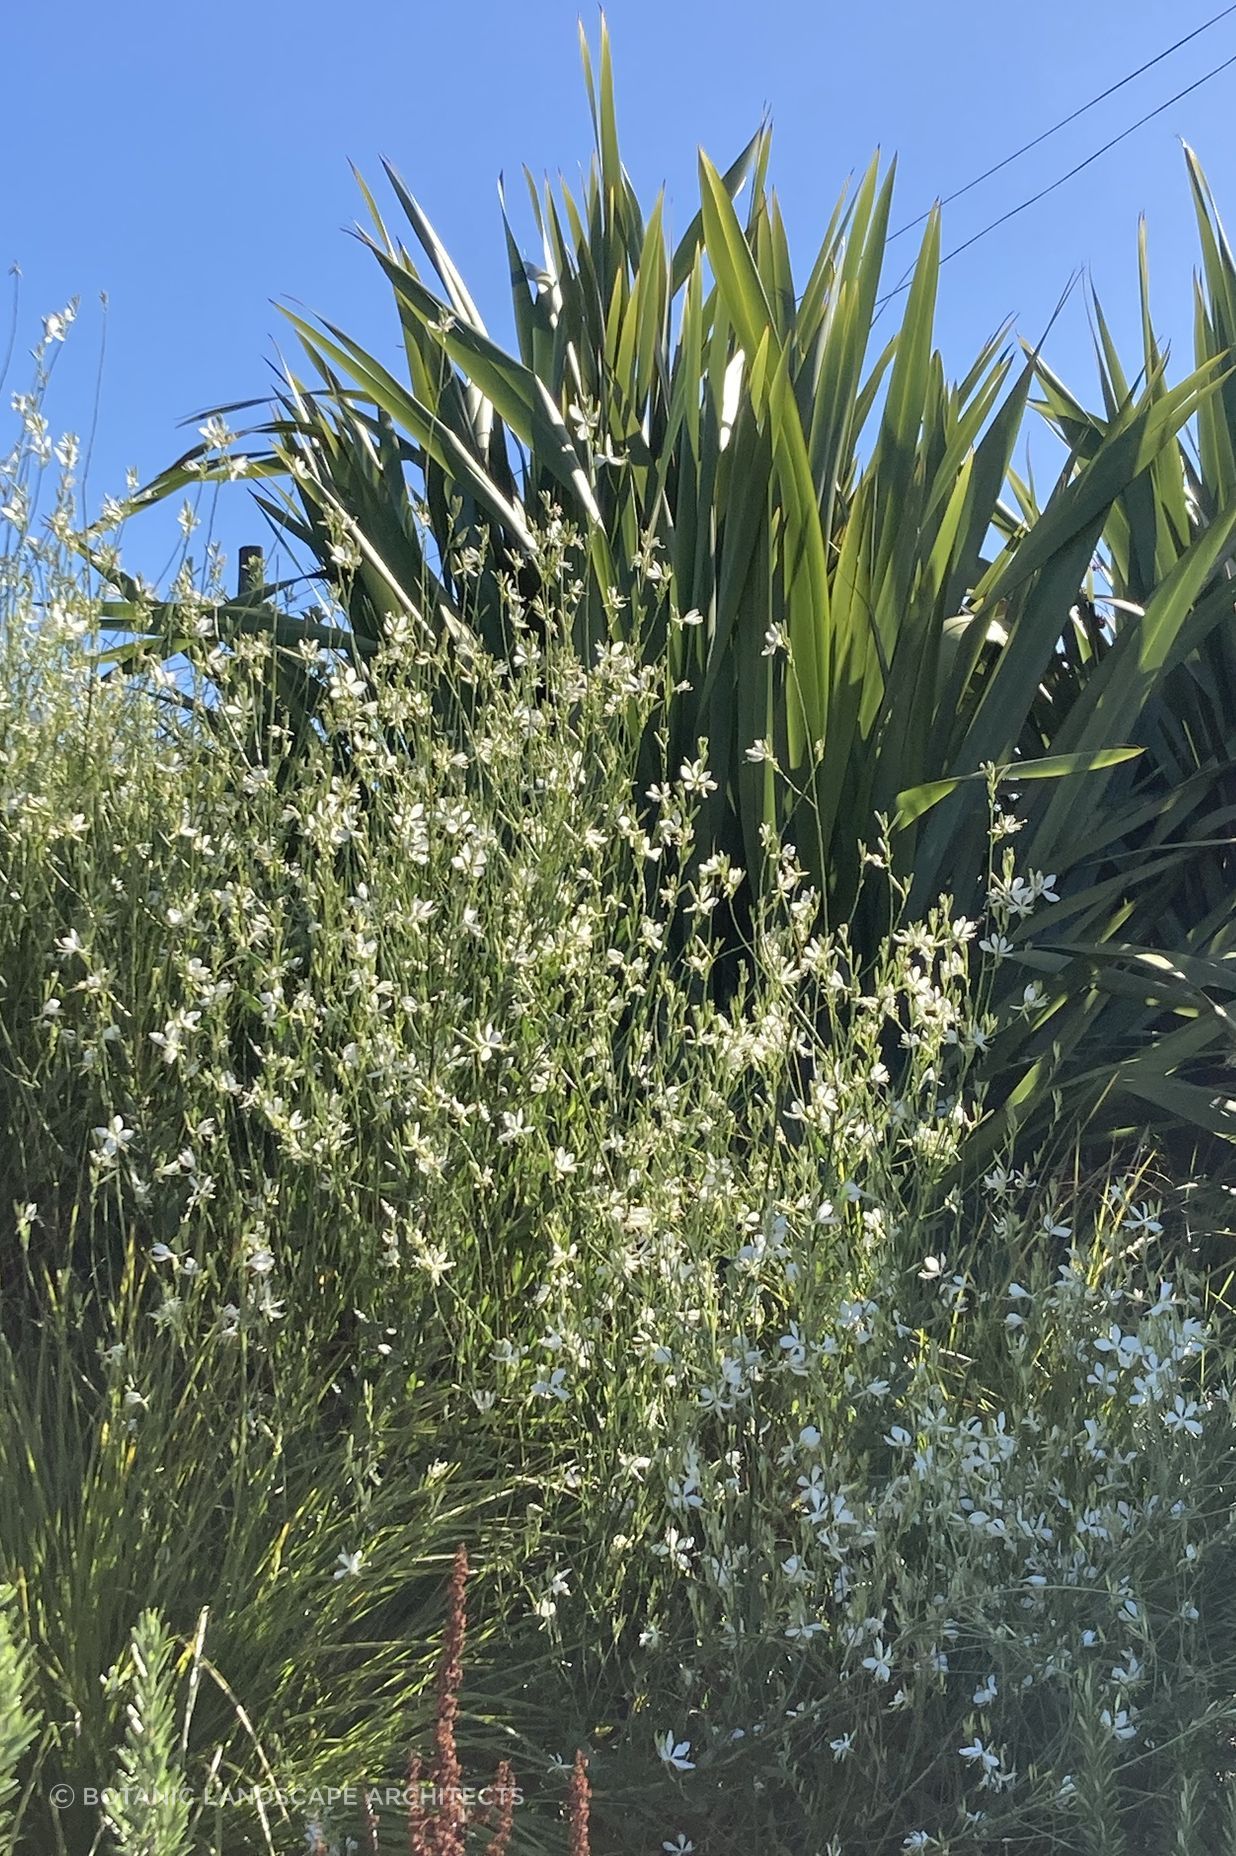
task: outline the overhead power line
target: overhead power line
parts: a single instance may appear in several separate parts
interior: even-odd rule
[[[1146,113],[1044,188],[1023,200],[947,253],[940,262],[946,262],[964,251],[994,230],[1061,187],[1147,123],[1236,63],[1235,53],[1161,104]]]
[[[1066,115],[1049,127],[939,201],[940,206],[950,205],[1077,120],[1193,40],[1236,12],[1235,3],[1227,6],[1191,31]],[[929,218],[931,208],[906,222],[889,235],[889,244]]]
[[[1236,64],[1235,53],[1161,104],[1146,113],[1050,183],[1019,202],[942,256],[940,263],[946,263],[970,248],[995,230],[1053,193],[1152,120],[1224,71]],[[880,299],[877,307],[882,307],[904,289],[913,270],[912,264],[898,283]]]

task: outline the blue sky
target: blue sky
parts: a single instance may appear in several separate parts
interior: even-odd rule
[[[345,232],[363,213],[349,161],[376,187],[387,155],[426,208],[496,332],[505,330],[506,270],[495,184],[504,169],[510,198],[522,202],[521,165],[575,177],[591,151],[577,43],[578,0],[472,0],[468,6],[420,0],[216,0],[207,8],[160,0],[63,0],[54,10],[10,0],[0,32],[6,78],[6,184],[0,209],[0,266],[21,265],[18,351],[6,389],[22,388],[40,317],[79,295],[80,316],[58,365],[50,412],[56,430],[90,428],[107,293],[106,348],[87,497],[93,514],[104,491],[122,491],[128,465],[146,480],[192,441],[177,423],[201,408],[266,392],[277,340],[293,352],[277,300],[326,316],[380,352],[393,353],[392,323],[377,267]],[[610,0],[623,153],[642,198],[666,184],[672,224],[690,217],[698,145],[723,165],[769,109],[774,125],[773,168],[798,268],[805,271],[843,182],[879,148],[899,160],[899,220],[914,216],[1219,10],[1221,0],[1045,0],[1011,15],[972,0],[839,8],[801,0]],[[1189,351],[1195,234],[1179,139],[1195,146],[1236,231],[1235,65],[1132,136],[1081,176],[947,265],[938,328],[947,369],[958,375],[1005,316],[1035,337],[1075,269],[1089,267],[1124,349],[1136,353],[1135,249],[1138,214],[1148,215],[1157,322],[1183,369]],[[1236,52],[1236,13],[945,212],[946,250],[1082,159],[1141,115]],[[1088,390],[1094,377],[1083,297],[1076,294],[1048,347],[1058,371]],[[144,573],[158,574],[172,533],[169,514],[127,534],[126,557]],[[228,491],[219,531],[229,547],[265,532],[242,487]]]

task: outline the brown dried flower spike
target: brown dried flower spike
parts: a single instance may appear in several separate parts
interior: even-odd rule
[[[590,1786],[587,1774],[587,1757],[582,1750],[577,1750],[568,1789],[567,1805],[568,1817],[568,1856],[590,1856]]]
[[[408,1767],[408,1856],[466,1856],[468,1816],[464,1803],[462,1771],[457,1751],[456,1732],[466,1630],[466,1587],[469,1569],[465,1546],[458,1546],[447,1593],[447,1619],[437,1680],[433,1760],[426,1780],[420,1756],[412,1753]],[[578,1752],[568,1794],[569,1856],[590,1856],[589,1827],[590,1790],[586,1772],[586,1756]],[[515,1775],[509,1761],[502,1760],[495,1775],[496,1819],[484,1856],[508,1856],[513,1826]],[[423,1802],[422,1784],[432,1797],[428,1806]]]

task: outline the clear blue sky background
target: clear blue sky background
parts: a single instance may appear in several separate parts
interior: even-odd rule
[[[177,423],[198,409],[267,391],[276,341],[292,346],[275,301],[297,302],[391,355],[393,326],[377,267],[343,230],[363,214],[348,161],[377,186],[382,156],[392,159],[435,223],[496,332],[505,330],[506,270],[495,184],[504,169],[510,198],[522,204],[521,165],[575,177],[591,149],[576,38],[577,0],[349,0],[218,0],[197,8],[172,0],[64,0],[55,8],[9,0],[0,17],[0,62],[5,74],[6,181],[0,206],[0,263],[22,266],[19,347],[7,390],[26,385],[23,352],[37,338],[40,316],[78,294],[82,309],[58,368],[50,411],[55,429],[89,430],[107,293],[106,351],[88,496],[91,514],[132,464],[145,481],[192,441]],[[723,165],[770,109],[775,129],[773,173],[803,273],[844,180],[879,147],[899,157],[899,218],[910,218],[1218,11],[1222,0],[1045,0],[1009,14],[978,0],[876,1],[863,10],[800,0],[610,0],[624,158],[644,199],[666,183],[672,222],[682,229],[693,205],[697,145]],[[1138,214],[1148,215],[1157,322],[1182,369],[1188,357],[1196,241],[1179,139],[1196,147],[1236,230],[1236,65],[1135,134],[1066,186],[946,266],[938,339],[954,376],[1006,315],[1036,337],[1074,269],[1089,267],[1129,357],[1136,353],[1135,247]],[[1236,50],[1236,13],[946,212],[946,249],[1058,175]],[[1089,390],[1094,377],[1083,295],[1077,294],[1049,343],[1057,369]],[[169,516],[126,539],[130,563],[154,577],[174,534]],[[230,491],[219,531],[228,545],[265,535],[241,485]],[[900,266],[912,256],[909,238],[894,247]]]

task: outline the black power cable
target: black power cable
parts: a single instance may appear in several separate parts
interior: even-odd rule
[[[1078,119],[1221,21],[1236,12],[1236,3],[1229,5],[1156,55],[1072,111],[1048,128],[938,202],[942,207],[953,203]],[[929,209],[890,233],[887,243],[892,242],[925,221],[933,209]]]
[[[1045,187],[1024,199],[942,256],[940,263],[944,264],[967,250],[990,233],[1057,190],[1151,120],[1160,115],[1223,71],[1236,64],[1235,53],[1167,100],[1146,113]],[[879,299],[876,308],[880,309],[904,290],[914,268],[912,264],[896,286]]]

